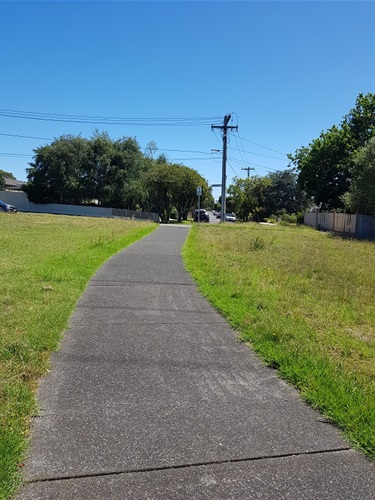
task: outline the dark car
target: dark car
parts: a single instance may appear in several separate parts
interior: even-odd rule
[[[200,209],[199,212],[197,208],[194,213],[194,222],[198,222],[198,212],[199,214],[199,222],[209,222],[209,216],[206,210],[204,209]]]
[[[1,200],[0,201],[0,211],[7,212],[17,212],[17,208],[14,206],[6,203]]]

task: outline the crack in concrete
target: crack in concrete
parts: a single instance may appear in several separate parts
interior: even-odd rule
[[[252,462],[273,459],[324,454],[341,452],[342,451],[350,451],[352,448],[348,446],[327,450],[323,450],[273,455],[267,455],[250,458],[231,459],[225,460],[201,462],[186,464],[171,465],[167,466],[153,467],[134,469],[125,469],[121,471],[117,471],[98,473],[75,475],[77,476],[62,476],[58,477],[37,479],[25,481],[25,484],[32,484],[50,482],[71,480],[91,478],[97,478],[109,476],[116,476],[126,474],[136,474],[148,472],[156,472],[161,471],[183,469],[206,466],[219,465],[237,463]]]
[[[188,286],[192,287],[192,286],[196,287],[196,283],[187,283],[165,282],[154,282],[132,281],[110,281],[107,283],[102,281],[93,282],[89,283],[89,286],[99,287],[103,286],[110,287],[114,287],[140,285],[145,285],[149,286],[156,285],[179,286]]]

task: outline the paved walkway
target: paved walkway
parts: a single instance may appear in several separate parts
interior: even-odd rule
[[[78,304],[59,352],[54,355],[51,373],[43,379],[39,393],[43,412],[33,423],[33,441],[25,472],[27,483],[19,495],[21,499],[234,499],[374,499],[375,485],[375,467],[341,438],[337,430],[299,400],[298,393],[276,377],[274,371],[265,367],[245,344],[238,342],[227,324],[197,291],[194,283],[183,267],[180,252],[189,230],[186,226],[165,226],[112,258],[96,273]]]

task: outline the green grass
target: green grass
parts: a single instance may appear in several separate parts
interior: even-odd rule
[[[375,460],[375,243],[346,240],[303,227],[267,226],[252,224],[193,227],[183,253],[187,268],[198,282],[199,288],[240,334],[269,365],[278,369],[279,374],[298,388],[303,398],[324,414],[342,430],[351,443]]]
[[[21,479],[20,471],[28,440],[30,419],[37,409],[34,395],[38,380],[48,370],[50,353],[58,348],[59,341],[77,301],[94,272],[112,255],[154,230],[158,226],[154,223],[106,219],[18,213],[14,214],[0,214],[1,251],[0,270],[1,293],[0,298],[1,321],[0,326],[0,498],[8,498],[16,491]]]

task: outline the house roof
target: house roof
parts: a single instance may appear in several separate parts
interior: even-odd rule
[[[5,177],[5,190],[21,190],[23,185],[26,184],[24,181],[22,181],[15,179],[7,177]]]

